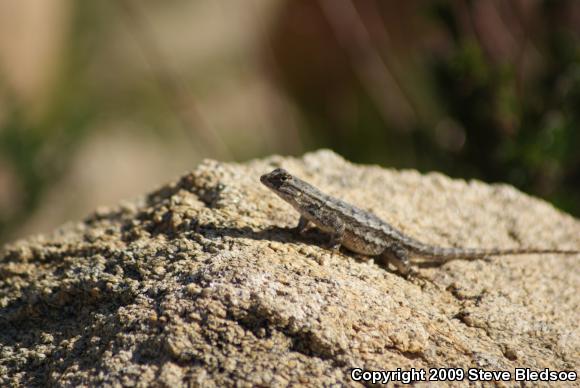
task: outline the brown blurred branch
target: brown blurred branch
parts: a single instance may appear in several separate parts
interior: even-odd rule
[[[383,59],[380,52],[374,44],[368,30],[351,0],[319,0],[322,9],[338,41],[346,52],[352,64],[353,69],[366,89],[384,118],[385,122],[395,122],[397,127],[405,127],[404,123],[409,123],[411,116],[418,120],[418,114],[395,71],[391,67],[389,63]],[[394,98],[392,91],[400,97]]]
[[[530,39],[531,23],[531,18],[526,15],[522,4],[515,2],[507,2],[519,23],[520,35],[517,40],[517,45],[514,62],[516,87],[516,94],[520,103],[524,99],[525,93],[525,87],[526,55],[528,51],[532,51],[538,56],[537,50],[534,48],[532,40]]]

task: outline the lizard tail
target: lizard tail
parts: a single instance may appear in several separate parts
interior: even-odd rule
[[[547,254],[570,255],[580,254],[579,250],[546,249],[532,248],[495,249],[460,248],[453,248],[427,247],[427,246],[417,252],[421,255],[439,259],[441,261],[448,261],[457,259],[470,260],[470,259],[475,260],[490,256],[520,255],[529,254]]]

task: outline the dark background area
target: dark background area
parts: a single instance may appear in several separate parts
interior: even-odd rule
[[[50,229],[67,220],[79,219],[99,205],[111,205],[151,189],[192,168],[204,158],[237,161],[279,153],[298,155],[312,149],[331,148],[351,161],[400,168],[414,168],[423,172],[437,170],[454,177],[509,183],[576,216],[580,215],[580,2],[548,0],[397,1],[391,0],[252,0],[236,2],[204,0],[74,2],[69,0],[29,0],[0,3],[0,242]]]

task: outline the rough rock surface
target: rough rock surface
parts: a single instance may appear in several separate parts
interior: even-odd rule
[[[447,246],[492,247],[542,246],[576,249],[580,246],[580,222],[547,204],[507,186],[454,180],[444,176],[353,165],[330,151],[318,151],[300,159],[273,157],[240,165],[207,161],[188,175],[140,199],[112,209],[99,210],[81,223],[66,225],[50,236],[39,236],[4,247],[0,254],[0,385],[151,385],[176,387],[183,385],[264,385],[353,383],[348,376],[351,368],[377,369],[454,367],[512,371],[516,367],[574,370],[578,367],[580,307],[578,256],[535,255],[499,257],[486,261],[453,261],[440,266],[422,266],[419,271],[432,282],[408,281],[379,264],[342,252],[335,255],[316,244],[323,238],[315,231],[301,239],[290,230],[299,217],[289,206],[258,183],[258,176],[280,165],[330,193],[372,211],[405,232],[425,242]]]

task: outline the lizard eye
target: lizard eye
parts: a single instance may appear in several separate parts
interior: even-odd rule
[[[279,168],[280,169],[276,169],[274,172],[278,180],[283,181],[283,182],[288,181],[291,177],[291,176],[286,170]]]

